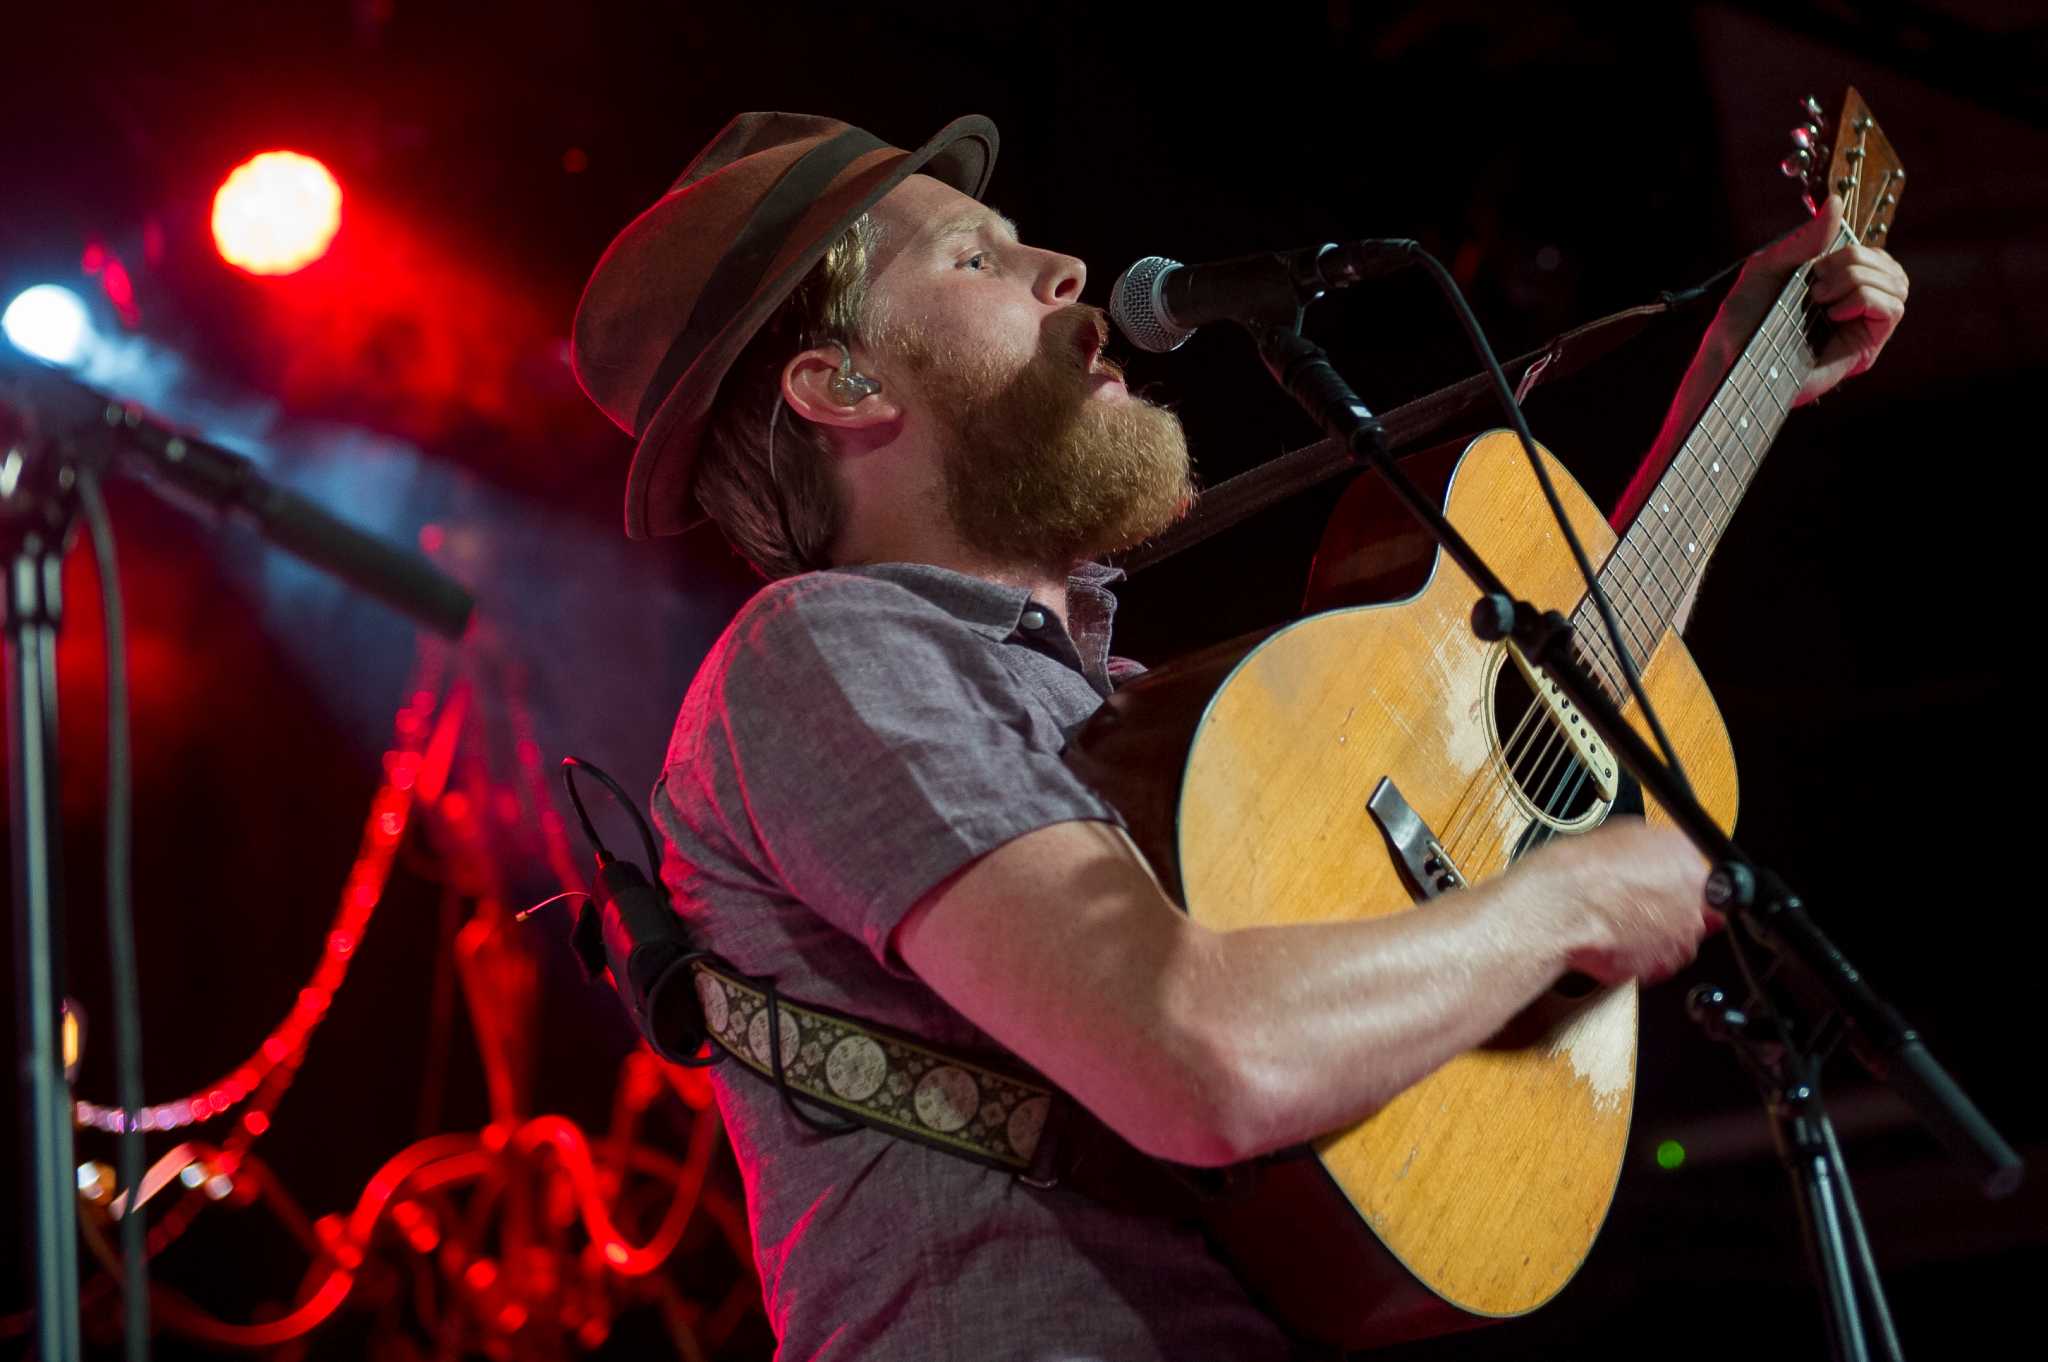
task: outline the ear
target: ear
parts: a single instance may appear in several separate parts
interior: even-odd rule
[[[838,345],[808,349],[789,360],[782,371],[781,386],[784,399],[793,412],[815,423],[844,430],[868,430],[899,421],[904,412],[886,383],[881,390],[849,404],[833,393],[830,381],[837,375],[843,357]],[[859,355],[854,355],[854,371],[864,372]]]

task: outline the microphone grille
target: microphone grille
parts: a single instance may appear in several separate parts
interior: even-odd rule
[[[1179,261],[1153,255],[1137,261],[1120,276],[1112,287],[1108,312],[1118,328],[1136,348],[1158,354],[1176,349],[1193,333],[1169,321],[1161,302],[1162,280],[1167,273],[1182,266]]]

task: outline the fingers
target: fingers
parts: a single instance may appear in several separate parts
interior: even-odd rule
[[[1904,302],[1892,294],[1868,287],[1860,287],[1826,308],[1827,318],[1839,324],[1863,319],[1870,323],[1870,336],[1852,338],[1850,342],[1860,348],[1879,348],[1902,318],[1905,308]],[[1868,344],[1872,339],[1876,342],[1875,346]]]
[[[1822,309],[1835,328],[1794,403],[1803,406],[1845,379],[1869,370],[1902,320],[1911,285],[1902,267],[1886,251],[1853,243],[1815,262],[1809,274],[1808,298]]]
[[[1844,258],[1846,251],[1818,262],[1810,275],[1809,297],[1816,303],[1829,304],[1860,288],[1888,295],[1903,306],[1909,295],[1909,282],[1903,271],[1893,267],[1888,269],[1879,264]]]
[[[1831,195],[1808,223],[1761,253],[1760,258],[1766,268],[1788,272],[1825,251],[1835,238],[1843,221],[1844,205],[1839,195]]]

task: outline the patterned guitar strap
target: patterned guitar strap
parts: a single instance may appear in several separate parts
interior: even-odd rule
[[[787,997],[768,979],[746,974],[712,953],[689,949],[673,913],[627,862],[615,862],[600,878],[622,874],[630,882],[607,886],[613,892],[582,905],[571,939],[588,977],[596,981],[607,972],[634,1023],[656,1053],[672,1062],[699,1068],[728,1058],[776,1088],[792,1115],[814,1129],[833,1135],[869,1128],[1005,1172],[1042,1191],[1059,1185],[1106,1204],[1139,1213],[1192,1216],[1201,1200],[1225,1187],[1218,1176],[1157,1161],[1139,1152],[1048,1081],[1010,1056],[970,1055],[844,1011]]]

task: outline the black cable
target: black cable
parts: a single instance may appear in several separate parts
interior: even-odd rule
[[[789,1085],[785,1071],[781,1035],[781,1017],[778,991],[771,982],[754,978],[756,985],[765,984],[767,1022],[772,1078],[785,1108],[802,1123],[815,1131],[828,1136],[841,1136],[864,1129],[863,1123],[845,1119],[828,1119],[806,1112],[799,1104],[798,1095]]]
[[[571,756],[565,756],[562,761],[563,779],[578,818],[594,850],[601,860],[613,859],[598,835],[577,791],[573,777],[578,770],[588,774],[603,784],[621,806],[632,814],[647,856],[650,882],[654,882],[661,868],[661,856],[651,830],[637,806],[618,783],[600,768]]]
[[[583,764],[573,757],[565,757],[561,764],[564,783],[573,807],[583,830],[594,851],[601,859],[610,860],[610,854],[594,827],[573,780],[574,770]]]
[[[1675,780],[1689,798],[1693,794],[1679,758],[1641,684],[1639,671],[1626,645],[1617,618],[1556,491],[1524,415],[1479,324],[1452,276],[1435,257],[1417,246],[1411,254],[1423,264],[1451,304],[1474,349],[1490,375],[1503,410],[1508,414],[1537,480],[1597,608],[1631,692],[1652,733]]]
[[[139,986],[130,886],[132,790],[125,625],[112,526],[94,472],[79,465],[76,483],[90,538],[101,591],[107,672],[108,783],[106,813],[106,902],[115,1038],[116,1096],[122,1111],[122,1129],[117,1138],[119,1177],[130,1209],[121,1218],[124,1315],[124,1353],[129,1362],[148,1362],[150,1339],[146,1217],[135,1200],[144,1175],[145,1152],[138,1118],[143,1104]]]

